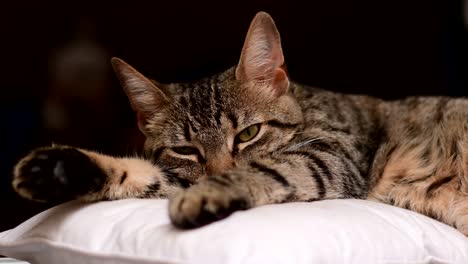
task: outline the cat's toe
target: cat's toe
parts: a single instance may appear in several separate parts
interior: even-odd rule
[[[195,185],[188,189],[181,192],[170,200],[169,207],[169,215],[172,222],[177,227],[185,229],[199,227],[213,222],[225,218],[236,211],[248,209],[248,201],[235,193],[220,189],[218,190],[210,189]]]
[[[102,177],[95,177],[99,174],[104,174],[99,168],[88,156],[76,149],[63,147],[56,148],[52,147],[47,149],[38,149],[33,151],[19,162],[15,169],[13,183],[13,188],[22,196],[31,200],[44,201],[59,201],[70,200],[91,190],[98,187],[103,184]]]

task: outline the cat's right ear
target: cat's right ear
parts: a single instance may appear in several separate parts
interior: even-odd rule
[[[258,12],[252,21],[245,40],[240,59],[236,69],[236,78],[242,82],[258,88],[266,95],[277,97],[283,95],[288,91],[289,81],[287,74],[285,70],[284,59],[279,32],[276,27],[275,23],[270,15],[264,12]]]
[[[149,119],[163,107],[169,103],[168,97],[150,80],[144,76],[128,64],[119,58],[113,57],[111,63],[116,74],[123,88],[129,99],[132,108],[137,114],[138,125],[140,130],[146,135],[146,126]]]

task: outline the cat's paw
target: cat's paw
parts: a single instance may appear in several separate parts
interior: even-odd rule
[[[12,185],[16,192],[25,198],[38,201],[49,202],[49,201],[58,202],[74,199],[91,191],[95,191],[103,186],[105,179],[105,174],[86,154],[76,149],[68,147],[53,147],[34,150],[17,164],[14,171],[14,177]]]
[[[209,183],[201,182],[181,192],[170,199],[169,206],[169,215],[172,222],[175,226],[185,229],[199,227],[227,217],[235,211],[244,210],[250,208],[248,200],[246,197],[234,189],[230,188],[210,185]]]

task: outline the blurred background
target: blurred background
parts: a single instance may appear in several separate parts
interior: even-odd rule
[[[126,3],[70,0],[59,3],[11,1],[2,5],[0,13],[0,77],[0,230],[10,229],[34,214],[51,206],[24,201],[12,192],[10,183],[13,165],[32,148],[53,143],[67,144],[118,155],[131,154],[139,150],[143,139],[136,127],[134,115],[122,90],[112,72],[109,61],[111,55],[120,57],[148,76],[160,82],[190,81],[223,70],[237,62],[250,21],[257,11],[264,10],[273,16],[281,33],[287,66],[292,79],[307,84],[341,92],[368,94],[394,100],[409,95],[435,95],[468,96],[468,33],[463,16],[464,10],[468,10],[461,0],[403,0],[381,1],[370,0],[284,1],[255,0],[245,1],[130,1]]]

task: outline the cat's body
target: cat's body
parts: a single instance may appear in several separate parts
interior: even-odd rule
[[[235,211],[271,203],[343,198],[370,199],[402,207],[422,213],[453,226],[468,236],[468,100],[437,97],[431,98],[416,97],[391,102],[365,96],[341,94],[303,86],[289,81],[283,68],[283,57],[278,33],[271,18],[266,13],[259,13],[253,21],[246,40],[239,65],[221,74],[190,84],[161,85],[150,81],[119,59],[113,59],[113,65],[138,117],[140,128],[147,138],[145,145],[147,159],[111,157],[89,151],[60,146],[35,150],[17,165],[13,185],[18,192],[28,198],[40,200],[68,199],[79,198],[89,200],[116,199],[130,197],[170,197],[169,213],[173,224],[182,227],[200,226],[225,217]]]

